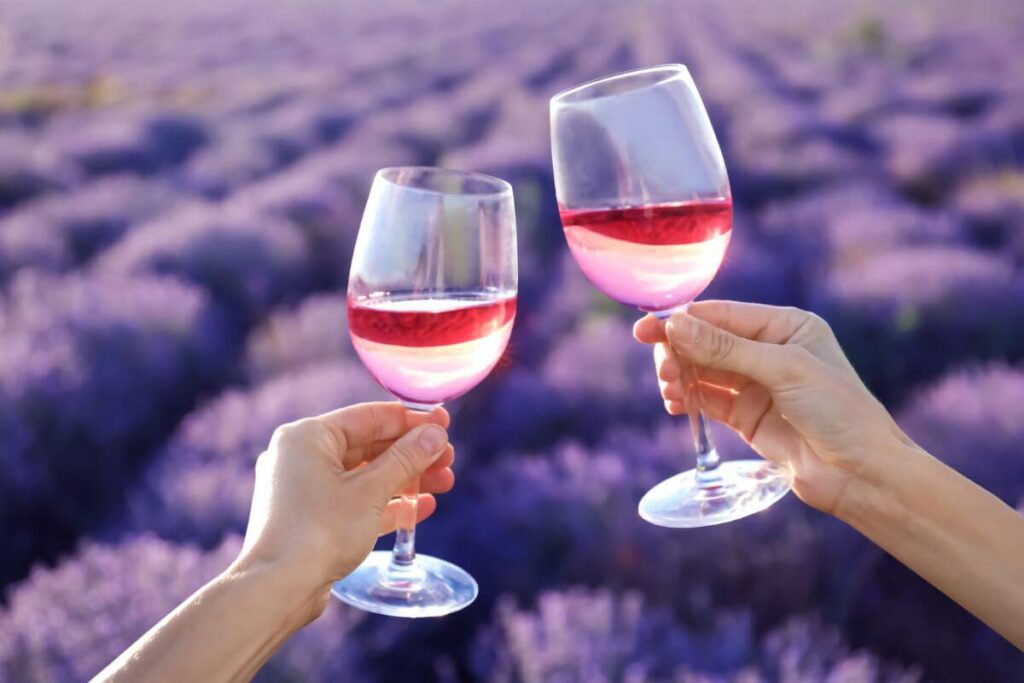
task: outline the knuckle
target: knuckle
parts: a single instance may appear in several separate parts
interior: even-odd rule
[[[277,444],[286,444],[295,440],[298,436],[302,429],[298,422],[286,423],[277,427],[272,435],[271,442]]]
[[[682,388],[680,384],[672,382],[662,382],[660,388],[663,399],[670,400],[680,400],[684,398]]]
[[[417,474],[417,470],[415,466],[415,459],[413,454],[406,445],[396,444],[394,448],[393,455],[395,461],[401,468],[405,477],[409,480]]]
[[[325,432],[329,432],[325,425],[315,418],[304,418],[281,425],[276,428],[271,438],[271,446],[279,448],[286,448],[301,446],[308,443],[311,438]]]
[[[827,321],[818,314],[811,312],[806,312],[808,328],[816,335],[823,336],[832,336],[833,332],[831,327]]]
[[[779,347],[777,363],[777,370],[781,379],[787,381],[791,381],[800,379],[806,375],[808,370],[811,354],[804,348],[797,345],[790,344]]]
[[[656,365],[656,373],[659,380],[663,382],[667,382],[670,378],[664,363],[658,362]]]
[[[723,333],[719,330],[712,328],[713,331],[708,335],[707,346],[709,359],[713,361],[723,361],[732,354],[735,344],[734,338],[730,335]]]

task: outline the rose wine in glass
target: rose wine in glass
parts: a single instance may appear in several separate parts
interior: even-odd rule
[[[348,287],[348,320],[353,346],[369,372],[410,410],[426,412],[469,391],[489,374],[503,354],[510,337],[516,313],[517,279],[516,227],[511,187],[504,181],[486,175],[426,167],[402,167],[379,170],[372,185],[354,251]],[[394,550],[373,552],[357,570],[334,585],[332,593],[342,601],[371,612],[402,617],[437,617],[464,608],[476,598],[479,587],[470,575],[452,563],[415,552],[416,501],[419,489],[417,480],[404,491]]]
[[[565,234],[572,253],[583,271],[598,289],[614,300],[645,310],[654,311],[692,300],[706,288],[720,266],[730,239],[732,218],[731,200],[721,199],[614,209],[582,210],[564,210],[560,212]]]
[[[623,73],[583,84],[556,95],[551,102],[552,151],[556,190],[564,232],[574,258],[594,285],[609,297],[665,319],[694,300],[710,283],[721,264],[732,235],[732,199],[725,166],[710,120],[687,68],[681,65],[666,65]],[[654,524],[676,528],[708,526],[739,519],[769,507],[790,490],[793,476],[788,468],[762,460],[721,461],[715,449],[709,423],[703,411],[696,368],[685,367],[687,403],[697,456],[697,467],[663,481],[645,494],[639,505],[640,516]]]
[[[348,301],[348,319],[353,345],[364,364],[377,381],[402,401],[431,407],[463,394],[487,376],[499,359],[508,343],[516,310],[516,294],[490,292],[453,292],[426,299],[385,296]]]

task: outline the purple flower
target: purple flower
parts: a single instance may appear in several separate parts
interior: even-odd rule
[[[911,437],[932,454],[1011,504],[1019,500],[1024,479],[1024,459],[1019,457],[1020,444],[1024,438],[1024,371],[998,365],[955,371],[921,392],[899,413],[898,421]]]
[[[0,158],[0,210],[46,192],[68,188],[77,180],[78,176],[76,167],[61,157],[50,147],[41,144],[32,136],[26,133],[19,134],[5,130],[0,133],[0,149],[4,150]]]
[[[268,180],[269,187],[274,188],[280,197],[271,196],[268,200],[270,209],[284,210],[293,218],[295,209],[280,201],[288,197],[290,193],[301,194],[305,185],[305,194],[317,193],[318,201],[323,202],[328,191],[350,198],[361,209],[376,171],[382,167],[408,165],[415,163],[415,156],[408,148],[393,141],[379,140],[373,137],[361,137],[361,127],[357,127],[340,142],[308,155],[281,175],[280,181]],[[253,201],[259,202],[260,196],[253,196]]]
[[[646,606],[642,597],[634,591],[616,595],[607,591],[587,591],[579,588],[540,594],[534,611],[519,610],[511,600],[504,600],[497,606],[492,626],[481,634],[476,651],[477,666],[483,679],[497,683],[539,683],[558,680],[600,683],[681,679],[684,672],[693,673],[707,667],[727,671],[735,669],[752,657],[754,635],[749,615],[723,614],[714,628],[703,633],[690,631],[674,620],[668,611]]]
[[[474,499],[458,503],[468,510],[450,522],[451,552],[470,559],[477,578],[496,589],[527,596],[538,588],[569,583],[631,587],[681,606],[695,620],[706,619],[710,607],[731,604],[755,609],[762,618],[772,619],[793,609],[811,607],[820,570],[817,533],[803,517],[795,500],[785,500],[769,512],[740,523],[700,530],[701,543],[693,543],[693,533],[665,530],[641,521],[635,508],[643,493],[660,480],[693,466],[692,444],[684,418],[648,432],[617,429],[592,448],[570,441],[536,454],[509,454],[473,475]],[[717,432],[719,451],[725,458],[756,457],[732,432]]]
[[[810,190],[835,181],[847,181],[852,178],[866,177],[873,171],[864,157],[822,137],[804,137],[795,142],[777,143],[761,145],[732,143],[725,153],[738,190],[737,195],[753,201],[789,196],[800,191]]]
[[[1012,359],[1024,356],[1024,342],[1010,332],[1024,324],[1024,282],[1009,261],[995,254],[961,247],[936,246],[890,249],[874,255],[835,264],[824,285],[816,290],[812,304],[832,325],[857,368],[884,400],[897,400],[914,381],[933,378],[952,365],[970,359]]]
[[[233,128],[228,128],[212,143],[192,156],[181,171],[181,181],[185,188],[210,198],[219,198],[258,178],[271,174],[282,165],[268,147],[256,145],[248,134],[235,132]]]
[[[439,165],[455,168],[476,170],[500,177],[512,183],[516,202],[516,211],[520,246],[537,255],[563,248],[564,239],[561,234],[554,193],[550,156],[550,136],[547,123],[547,98],[511,91],[505,95],[500,113],[490,127],[487,136],[475,144],[457,149],[443,155],[438,161]],[[527,260],[522,266],[530,267],[531,263]]]
[[[7,606],[0,615],[0,677],[11,681],[44,682],[82,681],[91,678],[194,591],[229,565],[241,546],[239,537],[228,538],[219,548],[205,554],[192,547],[172,545],[148,534],[111,546],[85,541],[73,557],[51,569],[41,565],[9,595]]]
[[[203,584],[227,568],[242,547],[239,536],[228,536],[217,548],[204,552],[188,545],[176,545],[147,534],[125,539],[116,546],[87,541],[81,545],[75,555],[51,569],[40,566],[10,594],[6,608],[0,614],[0,675],[4,680],[46,683],[81,681],[93,676]],[[328,680],[357,675],[362,650],[351,639],[351,630],[366,618],[364,612],[332,603],[324,615],[291,638],[262,669],[259,676],[273,679]]]
[[[792,284],[802,296],[813,291],[831,257],[829,226],[849,213],[901,205],[892,190],[876,183],[858,180],[825,187],[815,192],[805,193],[792,198],[769,202],[758,214],[758,220],[749,224],[767,238],[766,244],[783,269],[791,272]]]
[[[522,610],[508,599],[499,604],[493,622],[479,637],[475,665],[481,677],[494,683],[564,681],[593,683],[663,681],[783,681],[802,682],[830,681],[912,683],[921,679],[919,672],[882,661],[867,652],[850,649],[839,633],[814,616],[795,617],[759,640],[748,612],[719,612],[713,625],[704,629],[688,628],[663,609],[648,606],[638,594],[628,592],[620,594],[576,588],[541,594],[533,611]]]
[[[964,230],[955,214],[941,211],[927,211],[896,197],[889,191],[876,185],[859,182],[841,185],[786,201],[771,204],[762,213],[761,227],[770,239],[781,241],[803,251],[799,258],[806,261],[805,269],[811,269],[814,263],[846,263],[896,247],[956,243]]]
[[[769,241],[758,236],[757,223],[738,213],[734,220],[734,225],[729,247],[718,272],[707,289],[700,295],[699,299],[716,299],[721,298],[781,305],[790,304],[799,296],[799,273],[794,260],[772,248]]]
[[[940,196],[953,180],[984,158],[984,139],[957,119],[949,117],[908,113],[887,117],[874,126],[873,131],[885,150],[885,165],[896,181],[916,194],[925,198]]]
[[[854,683],[913,683],[922,679],[920,667],[907,668],[884,661],[864,650],[855,650],[844,641],[842,634],[814,615],[794,617],[762,638],[758,660],[760,675],[771,681],[790,681],[794,683],[811,683],[819,681],[840,681]]]
[[[849,207],[833,216],[821,226],[823,230],[833,262],[840,263],[854,262],[865,257],[871,257],[882,251],[890,251],[897,247],[948,244],[955,242],[960,236],[962,229],[956,216],[948,212],[926,211],[909,204],[893,202],[875,206],[865,205]]]
[[[244,319],[274,303],[307,290],[312,282],[308,267],[312,258],[309,245],[293,226],[242,209],[197,203],[140,226],[98,258],[96,267],[101,272],[170,274],[203,286],[234,315]]]
[[[184,420],[165,448],[157,456],[141,487],[133,497],[134,524],[137,528],[157,530],[164,537],[201,542],[205,545],[217,542],[226,531],[244,531],[251,501],[255,460],[267,446],[274,429],[285,423],[359,402],[386,399],[387,395],[360,366],[348,361],[337,360],[305,367],[293,374],[286,374],[252,389],[231,389],[200,408]]]
[[[22,267],[42,268],[48,270],[65,270],[88,260],[97,252],[116,241],[134,224],[170,208],[178,197],[162,183],[142,180],[130,176],[117,176],[99,180],[67,194],[46,196],[22,206],[17,212],[0,221],[0,278]]]
[[[1015,255],[1018,264],[1024,263],[1024,172],[1006,172],[973,179],[959,189],[953,202],[957,209],[964,214],[969,226],[971,239],[981,245],[1008,250]]]
[[[293,372],[314,364],[346,358],[355,358],[347,326],[347,299],[344,295],[318,294],[305,299],[297,306],[273,314],[250,334],[246,346],[245,363],[250,380],[258,382],[286,372]]]
[[[207,135],[203,122],[188,115],[164,112],[154,113],[126,110],[117,117],[84,117],[73,126],[59,125],[52,130],[55,147],[66,157],[78,165],[90,176],[118,173],[150,174],[163,167],[178,164],[206,141]]]
[[[240,210],[288,222],[301,234],[310,246],[311,257],[309,266],[321,287],[343,287],[361,216],[364,194],[355,190],[369,184],[373,171],[367,170],[366,175],[355,178],[345,177],[324,161],[328,158],[315,156],[262,181],[253,183],[233,195],[228,203]]]
[[[254,138],[253,143],[267,150],[280,165],[288,164],[311,151],[319,142],[316,129],[310,111],[305,102],[301,101],[279,107],[251,122]]]
[[[594,417],[594,410],[610,413],[624,419],[628,416],[656,416],[661,403],[650,348],[635,341],[632,337],[632,325],[628,322],[608,316],[594,316],[584,319],[574,331],[563,336],[548,355],[541,370],[546,386],[558,393],[574,411]]]
[[[510,356],[518,361],[521,349],[525,355],[496,385],[488,409],[480,414],[479,446],[486,452],[548,445],[563,438],[566,433],[581,433],[596,439],[607,425],[629,421],[648,422],[661,413],[661,404],[650,349],[633,340],[629,322],[597,312],[589,315],[584,310],[575,329],[563,333],[559,330],[570,328],[568,321],[552,321],[555,327],[547,344],[540,344],[524,327],[524,337],[514,336]],[[529,353],[550,344],[546,358],[535,363]],[[530,424],[530,430],[521,429],[522,424]],[[518,338],[524,338],[524,346],[519,346]]]
[[[620,312],[619,305],[605,297],[592,285],[566,248],[556,263],[547,271],[550,282],[544,293],[544,298],[535,306],[521,314],[517,313],[517,331],[522,329],[529,338],[530,352],[545,350],[557,344],[562,337],[577,327],[581,321],[598,311]]]
[[[219,380],[229,347],[211,306],[200,291],[164,278],[74,277],[58,280],[16,278],[0,311],[0,422],[14,430],[0,442],[0,461],[11,476],[0,479],[0,504],[3,519],[19,521],[0,526],[7,557],[0,583],[24,570],[24,562],[36,555],[45,557],[62,548],[78,532],[96,524],[101,515],[120,499],[121,491],[144,454],[162,437],[195,396]]]

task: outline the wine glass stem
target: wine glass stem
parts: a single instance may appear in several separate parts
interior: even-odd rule
[[[422,582],[424,575],[416,560],[415,543],[415,531],[417,514],[419,487],[419,477],[407,486],[400,496],[395,540],[390,561],[378,578],[381,584],[393,589],[402,590],[415,590]]]
[[[717,470],[720,464],[720,458],[715,448],[710,426],[710,421],[705,414],[703,408],[703,399],[696,368],[692,364],[683,363],[683,372],[687,386],[686,393],[686,401],[697,458],[696,475],[698,483],[702,488],[710,488],[718,485],[720,481],[720,476]]]
[[[720,458],[715,447],[709,420],[703,411],[703,398],[699,383],[699,378],[696,367],[689,363],[682,363],[682,377],[685,388],[686,405],[697,455],[696,478],[700,488],[712,488],[720,484],[720,475],[717,470],[720,464]],[[688,304],[677,309],[653,312],[655,316],[664,321],[676,310],[686,311]]]
[[[425,576],[416,561],[415,536],[418,507],[418,497],[420,490],[420,478],[416,477],[400,494],[395,543],[392,552],[391,559],[386,568],[379,576],[380,583],[393,588],[412,590],[416,588]],[[403,404],[409,411],[430,413],[436,406],[411,403],[403,400]]]
[[[396,536],[392,554],[391,564],[401,567],[409,566],[415,562],[415,532],[420,480],[416,477],[401,494],[398,513]]]

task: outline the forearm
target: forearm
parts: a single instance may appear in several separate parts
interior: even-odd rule
[[[851,484],[837,515],[1020,648],[1024,649],[1024,517],[982,488],[917,448],[896,444],[876,470],[867,473]]]
[[[286,572],[264,565],[246,565],[237,563],[185,601],[106,668],[96,679],[103,682],[189,680],[216,681],[250,680],[276,649],[315,614],[317,599],[312,591],[298,588]]]

